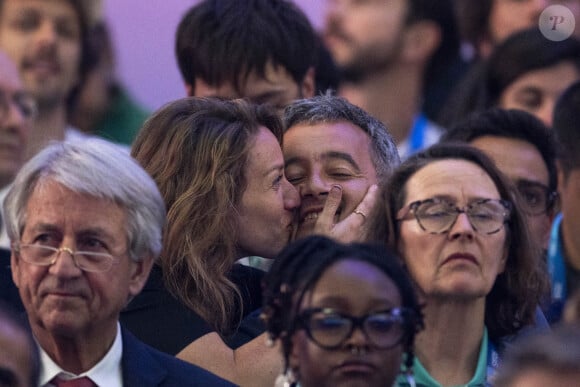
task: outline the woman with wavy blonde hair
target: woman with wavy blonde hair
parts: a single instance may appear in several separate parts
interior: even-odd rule
[[[152,341],[173,341],[170,352],[175,353],[197,338],[213,331],[232,340],[235,347],[239,337],[233,337],[242,318],[261,305],[261,271],[235,263],[242,257],[253,255],[272,258],[288,243],[292,231],[293,211],[299,204],[298,193],[284,176],[284,162],[281,149],[282,125],[274,111],[264,106],[255,106],[240,100],[230,101],[214,99],[184,98],[165,105],[146,122],[132,148],[132,154],[158,184],[167,208],[167,222],[155,289],[157,294],[153,299],[141,313],[134,311],[132,321],[137,331],[142,331],[142,339]],[[160,270],[166,287],[177,299],[171,299],[160,280]],[[191,322],[182,317],[189,313]]]

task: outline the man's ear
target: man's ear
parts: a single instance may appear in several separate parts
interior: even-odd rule
[[[557,180],[557,190],[561,198],[562,194],[562,190],[565,186],[566,182],[566,177],[560,160],[556,160]]]
[[[307,71],[300,85],[300,90],[302,98],[310,98],[314,96],[316,91],[315,80],[315,69],[312,65]]]
[[[11,268],[12,278],[15,285],[19,288],[19,284],[20,272],[21,269],[20,264],[20,260],[17,256],[17,254],[12,247],[11,256]]]
[[[193,92],[194,90],[192,85],[188,83],[186,83],[185,86],[186,95],[189,97],[190,97],[194,96]]]
[[[442,43],[442,34],[441,29],[435,22],[427,20],[423,20],[414,23],[406,27],[404,32],[402,58],[405,63],[418,63],[426,65],[431,57],[436,51]]]
[[[484,59],[488,58],[491,54],[494,48],[494,45],[490,38],[486,37],[487,38],[483,38],[478,42],[477,46],[477,50],[479,54],[480,57]]]
[[[130,299],[140,293],[146,282],[149,276],[151,270],[154,263],[154,258],[150,255],[146,255],[141,261],[137,262],[131,259],[131,272],[129,280],[129,293]]]

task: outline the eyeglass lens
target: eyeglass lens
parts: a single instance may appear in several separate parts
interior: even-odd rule
[[[532,215],[538,215],[544,213],[550,206],[550,191],[548,187],[539,183],[520,180],[516,182],[517,190],[520,196],[523,211]]]
[[[396,316],[389,312],[384,312],[376,313],[361,317],[357,317],[349,316],[333,312],[321,312],[323,311],[312,314],[307,321],[307,330],[312,340],[319,345],[326,348],[336,348],[342,345],[352,334],[356,328],[362,329],[367,338],[372,344],[378,348],[389,348],[397,344],[403,335],[403,321],[401,316]]]
[[[110,254],[83,251],[75,252],[64,248],[58,249],[53,247],[40,245],[31,245],[23,244],[18,247],[23,260],[32,264],[46,266],[53,264],[60,254],[65,253],[71,254],[77,266],[84,271],[97,272],[107,271],[111,268],[114,258]]]
[[[465,208],[461,209],[454,205],[444,201],[428,200],[423,202],[419,202],[415,210],[415,215],[422,228],[429,232],[436,233],[442,233],[448,231],[456,221],[459,214],[465,212],[471,224],[476,231],[490,234],[498,231],[502,226],[506,217],[506,209],[498,200],[486,200],[479,202],[472,203]]]

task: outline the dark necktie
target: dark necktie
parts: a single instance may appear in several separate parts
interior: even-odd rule
[[[97,385],[89,378],[85,376],[79,378],[67,380],[56,377],[50,382],[57,387],[97,387]]]

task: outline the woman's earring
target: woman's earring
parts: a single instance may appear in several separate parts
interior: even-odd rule
[[[292,387],[295,385],[296,381],[295,375],[291,369],[287,369],[284,373],[280,374],[276,379],[274,386],[275,387]]]

